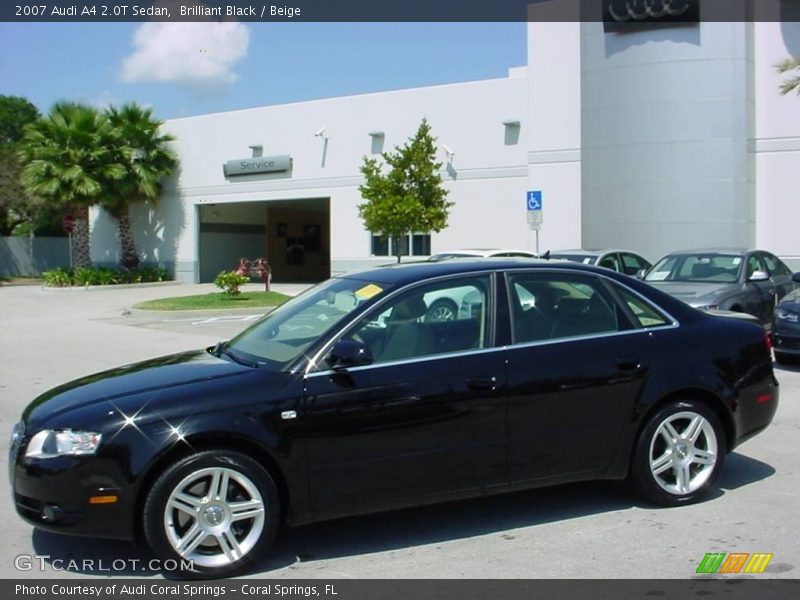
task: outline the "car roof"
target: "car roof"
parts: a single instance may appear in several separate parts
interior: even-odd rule
[[[609,270],[563,261],[550,261],[542,259],[518,257],[500,257],[480,258],[465,257],[458,260],[452,260],[437,262],[422,261],[401,263],[363,270],[350,272],[336,276],[340,278],[356,279],[387,284],[404,284],[441,276],[464,274],[497,270],[507,270],[527,268],[553,268],[574,270],[608,275]]]
[[[336,276],[337,278],[358,280],[367,283],[402,286],[446,276],[497,271],[531,270],[554,271],[580,273],[614,279],[643,294],[655,302],[674,317],[691,320],[700,314],[683,302],[645,283],[610,269],[570,261],[512,257],[493,258],[480,258],[476,257],[432,262],[428,261],[397,263],[387,266],[351,272]]]

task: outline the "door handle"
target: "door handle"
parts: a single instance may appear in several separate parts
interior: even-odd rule
[[[631,357],[621,357],[614,360],[619,369],[623,371],[635,371],[641,369],[641,362],[639,359]]]
[[[486,377],[482,377],[468,378],[466,381],[467,386],[471,389],[477,391],[494,391],[496,388],[497,378],[493,376],[488,376]]]

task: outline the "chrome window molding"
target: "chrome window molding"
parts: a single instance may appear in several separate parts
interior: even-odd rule
[[[375,369],[402,364],[412,364],[427,361],[449,359],[467,355],[489,354],[490,353],[507,351],[508,346],[498,346],[496,347],[464,350],[460,351],[426,355],[417,357],[398,359],[354,367],[349,367],[343,371],[348,372],[358,372],[371,369]],[[330,375],[342,371],[338,371],[333,369],[320,370],[306,373],[306,377],[313,377],[323,375]]]

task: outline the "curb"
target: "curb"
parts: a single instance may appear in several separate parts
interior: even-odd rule
[[[141,289],[145,288],[166,287],[182,285],[184,283],[174,280],[169,281],[126,284],[95,285],[87,286],[53,287],[41,285],[41,290],[49,292],[82,292],[99,291],[118,290]]]
[[[127,308],[122,312],[123,316],[138,317],[156,317],[160,318],[172,316],[187,318],[201,318],[213,316],[238,315],[266,314],[277,308],[274,306],[266,306],[262,307],[239,308],[225,309],[206,309],[184,310],[153,310],[133,308],[134,307]]]

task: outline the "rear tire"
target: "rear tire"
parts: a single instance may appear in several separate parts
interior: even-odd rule
[[[193,569],[175,574],[188,578],[230,576],[242,572],[270,548],[277,532],[281,513],[278,490],[270,474],[257,462],[245,455],[229,450],[210,450],[191,455],[168,467],[154,483],[145,501],[143,516],[145,539],[152,550],[162,561],[173,560],[179,563],[192,561]]]
[[[687,399],[671,402],[658,410],[647,420],[635,445],[630,478],[640,494],[651,501],[664,506],[673,506],[695,502],[707,493],[716,480],[723,466],[726,452],[726,441],[723,427],[715,412],[702,402]]]

